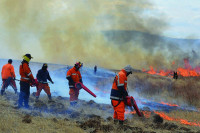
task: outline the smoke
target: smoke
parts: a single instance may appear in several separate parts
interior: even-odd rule
[[[148,10],[155,10],[152,4],[146,0],[126,0],[122,1],[118,0],[113,0],[109,1],[103,0],[80,0],[76,1],[70,0],[33,0],[0,0],[0,27],[2,30],[0,33],[2,36],[0,44],[3,49],[0,53],[0,56],[10,58],[19,59],[26,53],[31,53],[35,61],[68,64],[72,65],[77,61],[81,61],[87,65],[97,65],[108,68],[119,69],[130,63],[135,68],[149,67],[147,66],[151,65],[159,67],[166,66],[170,66],[171,62],[176,59],[173,55],[173,52],[175,48],[182,54],[183,52],[177,48],[175,44],[169,45],[162,44],[162,39],[153,35],[161,35],[164,30],[168,28],[167,22],[163,14],[156,16],[152,16],[147,13]],[[148,33],[153,34],[149,36],[140,35],[133,41],[124,42],[123,39],[131,39],[130,35],[124,34],[116,38],[123,44],[118,45],[113,41],[109,40],[103,31],[111,31],[111,35],[116,31],[139,31],[145,34]]]

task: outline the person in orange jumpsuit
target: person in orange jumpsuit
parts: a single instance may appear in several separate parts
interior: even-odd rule
[[[39,70],[36,77],[37,77],[37,79],[39,83],[39,85],[37,87],[36,98],[36,102],[39,98],[40,93],[42,90],[43,89],[45,91],[48,96],[48,97],[50,101],[52,100],[50,90],[50,88],[48,84],[47,79],[53,84],[54,83],[51,78],[47,69],[48,67],[48,66],[45,62],[42,67],[43,68]]]
[[[79,70],[83,65],[83,63],[79,62],[78,62],[74,65],[75,66],[67,71],[67,75],[66,77],[69,82],[69,86],[70,92],[69,90],[70,100],[70,105],[74,106],[75,104],[76,106],[77,102],[79,94],[79,89],[75,88],[75,83],[80,82],[82,83],[82,78],[81,74]]]
[[[20,91],[18,103],[18,108],[24,107],[23,106],[23,102],[25,108],[29,108],[29,104],[30,88],[31,84],[34,85],[36,84],[34,79],[33,75],[29,66],[29,62],[33,57],[32,58],[31,54],[27,54],[23,56],[23,61],[21,63],[19,70],[21,78],[20,81]]]
[[[12,59],[9,59],[8,62],[8,64],[5,64],[2,68],[1,74],[3,83],[2,86],[1,91],[1,95],[3,95],[6,88],[10,85],[11,85],[15,92],[16,95],[17,93],[17,87],[15,81],[16,76],[15,75],[14,66],[12,64]]]
[[[124,119],[125,108],[126,102],[126,96],[128,96],[127,87],[127,76],[130,74],[132,74],[132,70],[133,68],[129,65],[128,65],[125,67],[116,75],[112,86],[111,93],[110,97],[111,101],[114,111],[113,117],[114,119],[114,123],[118,123],[118,121],[120,125],[123,125]]]

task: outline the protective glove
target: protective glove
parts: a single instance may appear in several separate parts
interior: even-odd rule
[[[51,81],[52,84],[55,84],[53,83],[55,82]]]
[[[32,82],[32,86],[36,86],[35,78],[34,80],[33,78],[31,84]]]

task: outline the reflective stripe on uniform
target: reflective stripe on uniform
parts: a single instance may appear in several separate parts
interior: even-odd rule
[[[29,80],[30,78],[21,77],[23,78],[21,79]]]
[[[119,79],[119,75],[118,74],[116,75],[118,78],[118,85],[116,86],[124,86],[124,84],[120,84]]]
[[[75,87],[72,85],[68,86],[71,87]]]
[[[72,75],[78,75],[76,73],[72,73]]]
[[[31,72],[28,74],[27,75],[29,76],[33,73]]]
[[[67,75],[67,77],[70,77],[70,75]]]
[[[116,86],[124,86],[124,84],[119,84]]]
[[[123,100],[123,98],[116,97],[114,96],[110,96],[110,99],[119,100]]]

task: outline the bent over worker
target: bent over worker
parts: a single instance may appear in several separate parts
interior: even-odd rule
[[[69,86],[70,92],[69,90],[70,100],[70,105],[74,106],[75,104],[76,106],[77,102],[79,94],[79,89],[75,88],[75,83],[80,82],[82,83],[82,78],[81,74],[79,70],[83,65],[83,64],[84,63],[78,62],[74,65],[75,66],[67,71],[67,75],[66,79],[67,78],[69,82]]]
[[[31,54],[27,54],[23,56],[23,61],[21,63],[19,70],[21,78],[20,81],[20,93],[18,103],[18,108],[23,107],[23,102],[25,108],[29,108],[29,104],[30,88],[31,84],[34,85],[35,85],[35,81],[33,75],[29,66],[29,61],[34,57],[31,57]]]
[[[125,108],[126,100],[126,96],[128,96],[127,87],[127,76],[130,74],[132,74],[132,67],[129,65],[128,65],[125,67],[116,75],[114,80],[113,83],[110,97],[111,101],[114,111],[113,117],[114,119],[114,123],[118,123],[118,121],[120,125],[123,125],[124,119]]]
[[[2,96],[6,88],[10,85],[11,85],[15,92],[16,95],[17,93],[17,87],[15,81],[16,76],[15,75],[14,66],[12,64],[12,59],[9,59],[7,64],[5,64],[2,68],[1,74],[3,83],[2,86],[1,90],[1,94]]]
[[[47,69],[48,67],[48,66],[45,62],[42,67],[43,68],[39,70],[36,77],[37,77],[37,79],[39,83],[37,87],[36,97],[36,101],[38,100],[40,93],[42,90],[43,89],[46,93],[48,96],[49,100],[53,100],[51,98],[50,88],[48,84],[47,79],[53,84],[54,83],[51,78]]]

